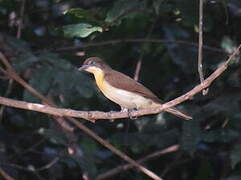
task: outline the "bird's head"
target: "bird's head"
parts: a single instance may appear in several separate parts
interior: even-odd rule
[[[89,57],[91,58],[87,58],[84,62],[82,66],[77,70],[82,71],[86,71],[93,74],[100,72],[104,72],[111,69],[109,65],[106,64],[103,60],[98,57]]]

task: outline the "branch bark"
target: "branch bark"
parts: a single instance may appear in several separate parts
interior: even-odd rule
[[[107,179],[120,173],[123,171],[126,171],[134,167],[132,166],[134,165],[128,164],[124,165],[122,165],[112,169],[106,172],[99,175],[94,179],[96,180],[100,180]],[[173,152],[178,151],[180,147],[179,145],[173,145],[163,150],[152,153],[148,155],[143,158],[140,159],[136,162],[140,163],[143,163],[147,161],[158,157],[165,154]]]
[[[64,120],[66,119],[84,132],[91,137],[101,144],[120,157],[134,166],[148,176],[154,180],[162,180],[162,178],[161,178],[154,173],[137,162],[116,148],[107,141],[102,138],[95,133],[77,120],[73,118],[69,117],[64,118],[60,117],[63,115],[58,115],[58,117],[54,116],[56,121],[66,130],[68,129],[68,123]],[[51,105],[50,108],[52,106],[56,106],[52,101],[44,97],[44,95],[43,95],[33,88],[18,75],[13,68],[4,55],[0,52],[0,60],[3,62],[7,69],[7,71],[6,71],[0,67],[0,71],[1,71],[8,76],[16,81],[29,91],[40,99],[45,103]],[[38,104],[22,102],[24,104],[21,104],[30,110],[33,110],[33,107],[36,107],[41,110],[44,105],[40,104]],[[12,103],[15,107],[20,104],[13,100]],[[67,126],[66,128],[62,123],[66,124]],[[6,100],[4,97],[2,101]],[[7,103],[11,103],[8,100],[7,101]],[[1,101],[0,99],[0,103],[1,105]],[[22,101],[17,101],[20,102]],[[57,109],[59,108],[54,108]]]
[[[0,169],[0,175],[6,180],[14,180],[14,178],[13,178],[9,175],[1,168]]]
[[[32,103],[21,101],[14,100],[2,97],[0,97],[0,104],[1,104],[12,107],[29,110],[36,111],[53,115],[57,116],[61,116],[81,118],[94,122],[99,119],[111,119],[111,120],[123,118],[127,118],[131,115],[133,117],[137,117],[145,115],[153,114],[157,114],[163,111],[168,108],[172,107],[186,101],[191,98],[196,94],[210,86],[212,82],[224,72],[227,68],[230,62],[233,58],[234,56],[238,54],[241,46],[241,44],[236,50],[228,59],[228,60],[219,67],[207,78],[200,84],[194,87],[193,89],[179,97],[164,104],[157,108],[143,109],[129,113],[127,112],[111,112],[89,111],[78,111],[70,109],[57,108],[47,105]]]
[[[202,82],[203,84],[204,79],[203,66],[203,61],[202,63],[203,59],[203,0],[199,0],[199,34],[198,51],[198,71],[201,84]],[[203,95],[206,95],[208,93],[208,89],[204,89],[202,92]]]

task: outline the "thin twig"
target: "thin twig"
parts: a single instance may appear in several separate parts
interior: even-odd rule
[[[17,38],[20,39],[21,37],[23,25],[24,14],[25,8],[25,4],[26,0],[22,0],[22,2],[20,12],[20,16],[18,24],[17,34]]]
[[[171,43],[182,44],[184,45],[198,47],[198,45],[197,43],[180,40],[168,40],[158,39],[154,39],[138,38],[130,39],[120,38],[122,39],[117,39],[104,41],[87,43],[84,43],[78,46],[74,46],[57,48],[56,47],[55,51],[64,51],[75,50],[79,49],[95,47],[100,46],[112,45],[122,43],[160,43]],[[221,53],[225,55],[228,54],[221,49],[204,45],[203,46],[204,49],[220,53]]]
[[[164,176],[171,170],[175,168],[180,165],[182,165],[189,162],[193,160],[194,159],[187,158],[187,159],[175,161],[168,166],[162,173],[163,177]]]
[[[154,173],[148,169],[141,165],[139,163],[132,159],[128,156],[116,148],[107,141],[106,141],[98,136],[92,131],[85,126],[84,126],[80,123],[74,119],[72,118],[68,119],[74,124],[96,140],[101,144],[108,148],[109,149],[114,153],[116,154],[126,161],[131,164],[138,169],[150,177],[155,180],[161,180],[163,179],[159,177]]]
[[[143,58],[143,54],[142,53],[137,63],[134,76],[134,80],[138,81],[141,68]]]
[[[2,164],[5,166],[9,166],[19,169],[26,171],[33,172],[38,172],[43,171],[50,168],[57,163],[60,159],[59,157],[56,157],[48,163],[40,167],[35,169],[35,167],[34,166],[26,167],[21,166],[17,164]]]
[[[46,140],[44,138],[29,147],[25,149],[21,152],[16,153],[18,154],[14,154],[10,156],[9,155],[9,160],[17,159],[15,158],[18,156],[24,155],[24,154],[35,150],[33,149],[40,145]]]
[[[14,178],[13,178],[9,175],[1,168],[0,169],[0,175],[6,180],[14,180]]]
[[[138,12],[149,13],[146,9],[142,8],[132,8],[128,9],[124,12],[122,13],[112,21],[112,24],[118,21],[123,17],[129,14],[134,12]]]
[[[54,159],[47,164],[41,167],[34,170],[36,172],[42,171],[50,168],[56,164],[60,159],[59,157],[55,157]]]
[[[142,48],[140,56],[136,66],[136,68],[134,76],[134,80],[138,81],[141,68],[142,62],[144,55],[145,50],[144,52],[144,50],[145,42],[142,46]],[[152,33],[155,26],[155,20],[151,25],[148,31],[146,38],[148,40],[150,37]]]
[[[204,79],[203,68],[203,61],[202,63],[203,55],[203,0],[199,0],[199,34],[198,51],[198,71],[201,84],[202,82],[203,84]],[[203,95],[206,95],[208,93],[208,89],[204,89],[202,92]]]
[[[6,91],[4,95],[4,97],[8,97],[12,90],[13,83],[13,79],[9,79],[8,86]],[[3,114],[4,112],[5,106],[1,106],[0,109],[0,123],[2,120]]]
[[[126,171],[134,167],[132,166],[134,165],[128,164],[124,165],[122,165],[112,169],[106,172],[99,175],[94,179],[97,180],[101,180],[109,178],[118,174],[122,172],[122,171]],[[180,148],[179,145],[173,145],[163,150],[152,153],[148,155],[143,158],[140,159],[136,162],[143,163],[147,161],[151,160],[165,154],[177,151]]]

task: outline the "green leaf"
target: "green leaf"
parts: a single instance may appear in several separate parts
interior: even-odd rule
[[[234,51],[236,48],[236,44],[230,37],[226,36],[224,36],[221,43],[221,47],[226,51],[224,52],[230,53],[234,52]]]
[[[59,57],[55,54],[51,53],[42,53],[38,58],[38,68],[35,68],[32,72],[31,79],[29,80],[29,84],[43,94],[47,94],[53,97],[57,97],[61,96],[64,100],[61,104],[69,106],[70,104],[74,104],[79,99],[72,95],[75,94],[79,94],[80,97],[86,98],[90,98],[93,94],[93,89],[90,81],[86,81],[86,77],[82,74],[67,61]],[[24,92],[24,100],[32,102],[39,102],[39,99],[26,90]],[[32,61],[26,59],[20,63],[23,64],[31,63]]]
[[[35,70],[35,71],[32,77],[29,82],[30,85],[38,91],[43,94],[45,94],[49,91],[52,84],[53,79],[55,76],[55,72],[50,68],[46,67],[42,67],[40,68]],[[26,101],[33,102],[39,102],[39,98],[38,98],[27,90],[25,88],[24,93],[24,97],[22,98]]]
[[[80,18],[82,18],[90,16],[91,18],[92,15],[89,10],[84,9],[80,8],[70,8],[72,9],[68,9],[68,10],[64,12],[65,15],[70,14]]]
[[[118,0],[120,1],[116,1],[113,7],[107,14],[107,16],[105,20],[108,23],[114,23],[119,24],[124,17],[131,17],[133,13],[134,13],[139,9],[145,9],[146,5],[146,1],[132,0],[133,1],[125,0]]]
[[[77,24],[67,25],[63,27],[64,35],[68,37],[76,37],[85,38],[89,36],[91,34],[95,32],[103,32],[103,31],[102,27],[98,26],[94,26],[90,24],[84,23],[81,23]]]
[[[64,12],[65,15],[68,15],[73,16],[77,18],[82,22],[84,21],[85,22],[97,24],[102,26],[106,23],[105,22],[102,18],[98,18],[101,16],[101,11],[98,9],[89,9],[75,8],[71,8]]]
[[[89,138],[86,138],[81,141],[81,152],[76,154],[76,155],[74,158],[75,162],[76,161],[83,171],[87,173],[90,178],[90,179],[94,179],[94,175],[95,177],[97,173],[96,162],[97,164],[98,160],[96,157],[96,151],[98,150],[98,146],[96,142]]]
[[[206,142],[212,143],[217,142],[226,143],[230,142],[239,137],[239,133],[236,131],[228,129],[216,129],[218,130],[214,130],[207,132],[206,131],[203,135],[203,140]]]
[[[6,40],[5,44],[8,49],[9,53],[13,55],[14,54],[16,55],[16,59],[17,60],[13,61],[14,68],[15,68],[17,72],[20,72],[27,71],[25,70],[32,66],[39,61],[38,57],[34,55],[34,54],[31,49],[29,44],[26,42],[22,40],[16,39],[15,37],[7,36],[6,35]]]
[[[43,61],[46,62],[42,65],[53,67],[57,69],[59,71],[73,71],[73,67],[67,60],[60,58],[57,54],[51,53],[42,53],[39,57],[39,58],[43,63]]]

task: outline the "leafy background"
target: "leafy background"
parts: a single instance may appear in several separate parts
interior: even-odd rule
[[[0,49],[10,60],[17,72],[33,87],[51,99],[61,107],[82,110],[99,110],[104,111],[119,110],[118,106],[106,99],[97,89],[91,76],[76,70],[87,57],[95,56],[103,57],[113,68],[133,77],[138,60],[142,60],[139,82],[143,83],[165,101],[170,100],[186,92],[199,83],[197,68],[198,10],[198,1],[180,0],[84,0],[80,1],[74,0],[0,0]],[[123,119],[112,122],[107,120],[101,120],[94,124],[80,119],[82,123],[126,153],[134,159],[142,158],[149,154],[176,144],[180,145],[180,149],[175,152],[158,157],[143,164],[167,180],[195,180],[204,179],[217,180],[221,179],[234,180],[241,180],[241,146],[240,142],[241,128],[241,81],[240,60],[238,57],[231,66],[209,89],[208,95],[204,96],[198,94],[191,100],[180,105],[179,108],[191,114],[195,119],[187,122],[166,113],[134,119]],[[77,152],[71,155],[66,152],[69,146],[68,137],[52,118],[44,114],[5,107],[1,107],[0,121],[0,167],[15,179],[80,179],[86,177],[93,180],[100,174],[125,163],[109,150],[103,147],[83,132],[76,130],[75,135],[77,142]],[[241,2],[237,0],[206,0],[204,6],[204,69],[206,77],[218,67],[237,46],[241,41]],[[10,80],[0,73],[0,95],[19,100],[41,103],[40,100],[16,83]],[[142,173],[134,169],[129,171],[125,171],[113,177],[117,179],[148,179]],[[16,36],[21,26],[21,37]]]

